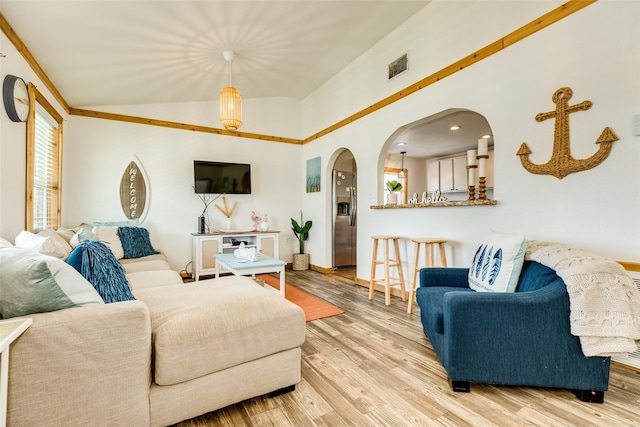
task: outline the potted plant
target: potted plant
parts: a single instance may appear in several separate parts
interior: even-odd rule
[[[312,221],[304,221],[302,210],[299,224],[293,217],[291,220],[292,229],[299,242],[299,253],[293,253],[293,270],[307,270],[309,267],[309,254],[305,253],[305,243],[308,239],[309,235],[309,231],[312,225]]]
[[[403,187],[401,183],[395,180],[390,180],[392,181],[387,181],[385,185],[386,185],[387,191],[388,189],[390,193],[387,196],[387,204],[397,204],[398,202],[398,196],[397,192],[401,191]]]

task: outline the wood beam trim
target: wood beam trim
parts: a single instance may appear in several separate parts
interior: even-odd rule
[[[29,50],[2,14],[0,12],[0,28],[7,38],[9,39],[16,49],[23,57],[32,69],[50,91],[54,97],[61,105],[64,110],[68,113],[70,108],[64,98],[59,92],[55,86],[50,80],[45,72],[38,63]]]
[[[302,140],[298,139],[289,138],[252,133],[235,131],[230,131],[223,129],[191,124],[146,118],[91,110],[75,108],[71,107],[69,113],[71,115],[126,122],[184,130],[207,133],[268,141],[294,144],[298,145],[302,144]]]
[[[443,79],[497,53],[514,44],[597,1],[598,0],[572,0],[564,4],[498,40],[428,76],[402,90],[391,95],[378,102],[303,140],[303,144],[309,143],[387,106]]]

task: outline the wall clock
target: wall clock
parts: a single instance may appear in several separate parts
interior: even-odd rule
[[[30,105],[29,104],[29,97],[27,85],[22,78],[9,74],[5,76],[3,84],[3,98],[5,109],[9,118],[15,122],[22,122],[26,121],[29,114]]]

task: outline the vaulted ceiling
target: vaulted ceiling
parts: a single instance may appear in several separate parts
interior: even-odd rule
[[[233,85],[240,90],[245,98],[274,97],[282,96],[303,99],[422,8],[429,2],[416,0],[356,1],[294,0],[284,1],[262,0],[183,0],[74,0],[1,0],[0,11],[22,40],[69,105],[73,107],[217,100],[220,89],[229,84],[229,68],[221,53],[226,50],[236,51],[236,58],[233,64]]]

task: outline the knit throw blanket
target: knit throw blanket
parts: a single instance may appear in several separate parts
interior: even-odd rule
[[[557,243],[531,240],[527,242],[525,259],[538,262],[554,270],[566,285],[570,303],[570,317],[571,333],[580,339],[582,350],[585,356],[625,356],[637,350],[636,340],[640,340],[640,292],[622,266],[616,262],[599,256],[585,250],[573,248]]]

